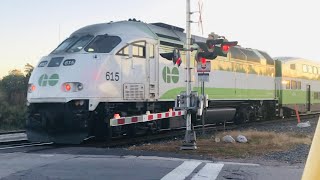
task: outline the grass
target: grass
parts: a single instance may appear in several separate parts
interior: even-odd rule
[[[310,145],[312,141],[312,137],[306,135],[294,133],[277,133],[273,132],[248,130],[246,131],[231,131],[223,133],[220,133],[214,136],[207,138],[201,138],[197,139],[197,145],[198,149],[193,151],[180,151],[180,147],[182,142],[177,140],[173,141],[163,142],[152,144],[146,144],[139,146],[132,146],[128,148],[131,150],[135,150],[158,151],[180,153],[198,155],[202,155],[211,157],[222,158],[246,158],[252,156],[257,156],[272,152],[281,151],[285,151],[297,145],[301,144],[305,144]],[[246,136],[249,142],[245,143],[235,143],[215,142],[215,137],[220,139],[227,134],[235,138],[240,134]]]

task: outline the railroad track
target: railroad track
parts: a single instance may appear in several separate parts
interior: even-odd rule
[[[112,141],[108,143],[99,143],[97,144],[93,143],[89,143],[81,145],[82,146],[88,146],[113,148],[120,147],[127,147],[133,145],[153,142],[165,140],[175,139],[174,138],[183,140],[183,139],[185,132],[185,127],[181,127],[183,128],[178,128],[173,130],[167,129],[166,130],[162,130],[157,134],[151,134],[139,137],[129,138],[130,137],[120,138],[116,138],[112,139]],[[202,125],[198,125],[194,127],[194,129],[198,135],[202,133],[202,130],[206,134],[213,131],[220,132],[218,131],[233,130],[242,127],[244,127],[252,125],[261,125],[273,123],[286,122],[293,121],[297,121],[296,117],[293,116],[289,118],[280,118],[272,120],[247,122],[243,124],[239,125],[236,125],[232,123],[221,124],[209,124],[205,125],[203,130],[202,129]],[[300,115],[300,119],[301,121],[319,116],[319,112],[315,114],[304,114]]]
[[[12,144],[4,145],[0,146],[0,150],[8,150],[20,148],[34,147],[38,146],[42,146],[53,145],[53,143],[52,142],[44,143],[35,143],[25,142],[27,143],[22,143]]]
[[[185,132],[185,127],[181,127],[181,128],[160,130],[162,131],[158,132],[160,133],[137,136],[132,138],[131,137],[113,138],[111,142],[100,142],[89,140],[78,146],[81,147],[100,147],[107,148],[124,147],[132,145],[140,144],[169,139],[177,138],[182,140],[184,136]],[[272,123],[276,123],[290,121],[295,121],[298,119],[293,116],[289,118],[284,118],[266,121],[259,121],[247,122],[243,124],[239,125],[234,125],[233,123],[219,124],[210,124],[204,125],[204,129],[202,129],[202,125],[198,125],[194,127],[197,134],[201,134],[203,130],[206,133],[214,131],[219,132],[217,131],[232,130],[240,127],[244,127],[252,125],[260,125]],[[48,145],[53,145],[53,143],[30,143],[26,140],[21,140],[19,141],[14,141],[0,142],[0,148],[9,149],[35,146]],[[319,116],[319,112],[314,114],[304,114],[300,115],[301,121]],[[3,135],[22,133],[26,131],[15,131],[13,132],[0,133],[0,138],[2,134]]]
[[[18,130],[16,131],[12,131],[0,132],[0,135],[15,134],[22,133],[26,133],[26,131],[24,130]]]
[[[6,132],[0,133],[0,145],[6,145],[13,144],[24,143],[28,142],[27,139],[25,131],[13,131],[9,132]]]

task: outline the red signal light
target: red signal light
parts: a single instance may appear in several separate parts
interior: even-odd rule
[[[179,67],[180,66],[182,62],[181,57],[179,57],[176,62],[176,63],[178,66]]]
[[[71,89],[71,85],[67,83],[65,85],[65,89],[66,91],[70,91]]]
[[[229,51],[230,47],[229,45],[222,45],[222,51],[226,53],[227,52]]]
[[[205,65],[206,63],[206,58],[203,58],[202,56],[201,61],[202,65]]]

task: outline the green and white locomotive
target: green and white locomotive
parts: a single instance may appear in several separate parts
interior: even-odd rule
[[[185,122],[182,119],[184,113],[180,111],[168,111],[175,107],[175,100],[178,94],[185,89],[185,54],[181,51],[182,63],[180,68],[160,55],[169,52],[176,48],[183,49],[186,45],[186,35],[181,28],[162,23],[149,24],[133,20],[90,25],[75,31],[52,52],[48,55],[42,58],[30,77],[28,93],[28,105],[27,134],[30,141],[47,141],[59,143],[79,143],[90,137],[107,138],[124,135],[133,136],[138,133],[185,126]],[[218,57],[212,61],[209,82],[205,83],[205,94],[208,94],[208,106],[206,116],[206,123],[215,123],[223,121],[232,121],[236,123],[259,119],[266,119],[291,113],[294,104],[298,104],[299,110],[305,112],[319,110],[320,94],[312,89],[319,88],[319,68],[316,64],[302,61],[275,61],[266,53],[260,50],[244,48],[237,46],[231,48],[226,57]],[[197,52],[193,51],[191,65],[194,69],[192,76],[193,91],[200,91],[200,83],[196,70],[197,63],[193,58]],[[205,42],[207,38],[192,36],[193,42]],[[192,123],[197,123],[196,113]],[[290,82],[290,88],[285,88],[289,85],[283,82]],[[298,69],[303,72],[297,74]]]

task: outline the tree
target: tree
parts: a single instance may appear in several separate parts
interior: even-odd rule
[[[11,71],[10,70],[9,75],[8,75],[4,77],[3,78],[1,82],[1,86],[4,92],[7,96],[8,102],[10,104],[17,104],[24,103],[26,98],[25,99],[28,86],[28,84],[25,79],[26,78],[20,70],[17,70],[15,69]]]
[[[28,87],[28,82],[32,72],[34,68],[31,64],[27,63],[24,68],[24,74],[21,70],[15,69],[9,71],[9,75],[5,76],[0,82],[0,86],[4,95],[6,96],[9,104],[23,104],[26,100],[27,91]]]
[[[28,63],[24,66],[24,70],[27,81],[28,81],[34,68],[31,64]]]

